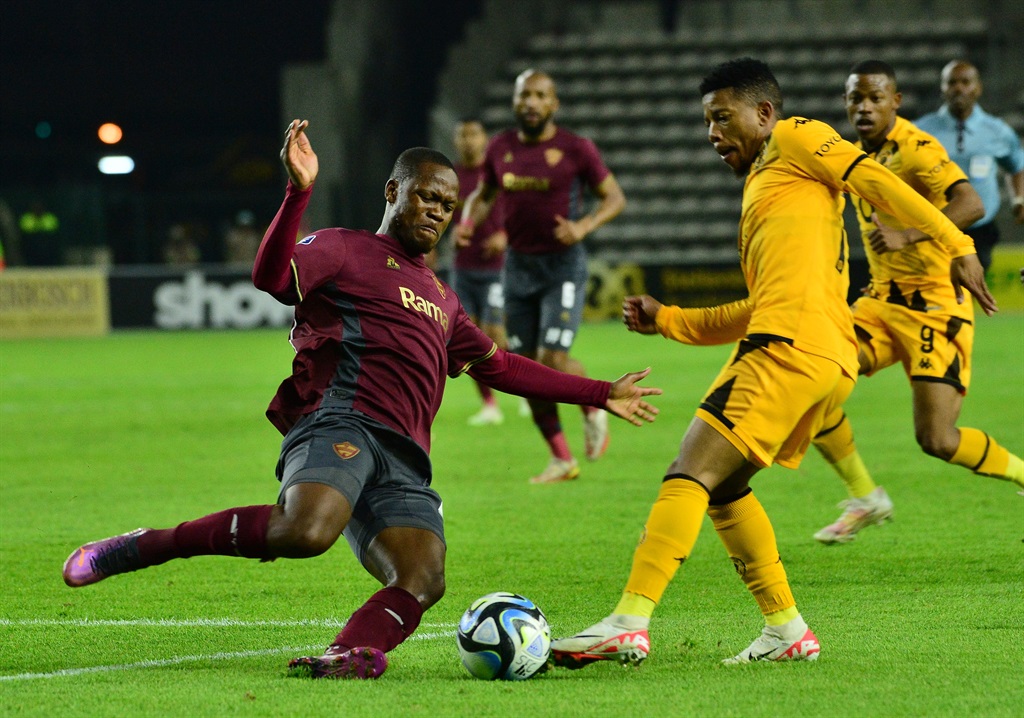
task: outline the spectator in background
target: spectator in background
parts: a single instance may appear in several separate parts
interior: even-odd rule
[[[948,151],[951,159],[967,174],[970,182],[981,197],[985,208],[984,216],[964,232],[973,238],[982,266],[987,270],[991,264],[993,247],[1000,240],[995,218],[1000,207],[999,168],[1007,174],[1014,218],[1018,224],[1024,223],[1024,150],[1015,131],[1004,121],[986,112],[977,103],[983,89],[977,68],[965,60],[953,60],[942,69],[941,88],[944,104],[939,110],[921,117],[915,124],[922,130],[934,136]]]
[[[468,239],[455,236],[455,252],[453,286],[471,320],[475,324],[502,349],[508,348],[504,327],[504,306],[501,276],[508,239],[503,228],[503,214],[500,206],[496,206]],[[459,181],[459,200],[460,206],[480,182],[483,175],[483,167],[488,138],[481,122],[473,118],[457,122],[454,135],[454,143],[459,159],[454,165]],[[472,426],[493,425],[502,424],[504,417],[491,388],[481,382],[476,382],[483,404],[480,410],[467,421]]]
[[[262,239],[262,235],[255,226],[255,216],[250,210],[242,210],[237,215],[233,224],[226,232],[224,238],[224,254],[226,263],[252,268]]]
[[[189,266],[199,263],[201,259],[200,249],[190,228],[185,223],[175,223],[168,231],[168,237],[163,249],[163,259],[166,264],[172,266]]]
[[[27,265],[34,266],[51,266],[63,264],[63,250],[59,219],[55,213],[46,208],[42,200],[36,199],[30,205],[28,210],[20,216],[18,224],[23,240],[21,249]]]

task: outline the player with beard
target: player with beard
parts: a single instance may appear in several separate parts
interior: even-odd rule
[[[900,362],[912,386],[915,437],[923,452],[983,475],[1013,482],[1024,489],[1024,462],[981,430],[956,426],[971,377],[974,318],[973,302],[957,303],[948,277],[952,258],[947,247],[860,198],[853,198],[872,277],[865,296],[857,300],[852,308],[859,344],[859,373],[869,375]],[[855,64],[847,80],[844,95],[848,117],[859,138],[856,145],[903,180],[964,231],[985,214],[982,199],[939,141],[897,114],[902,99],[893,68],[885,62],[872,60]],[[849,493],[839,519],[815,533],[815,539],[828,544],[851,542],[861,529],[890,519],[894,505],[883,487],[876,486],[857,451],[850,422],[841,408],[836,409],[813,442],[842,479]]]
[[[552,642],[554,664],[576,669],[596,661],[641,662],[650,652],[649,622],[668,584],[693,551],[705,514],[709,517],[732,562],[765,619],[761,634],[744,650],[724,662],[815,660],[821,649],[817,639],[798,611],[768,516],[748,485],[755,473],[775,463],[795,469],[827,416],[847,399],[857,377],[857,342],[846,299],[849,285],[848,250],[842,215],[844,191],[863,198],[909,225],[919,227],[951,249],[951,280],[962,300],[961,283],[977,296],[987,312],[995,309],[970,239],[924,198],[824,123],[799,117],[784,118],[780,88],[767,64],[745,57],[716,67],[700,84],[707,135],[715,150],[736,175],[745,179],[737,249],[750,296],[737,302],[710,308],[682,308],[663,305],[651,296],[625,298],[624,321],[632,332],[663,335],[685,343],[706,345],[738,342],[732,356],[713,383],[685,433],[677,457],[670,463],[634,554],[632,569],[617,607],[605,619],[574,636]],[[690,609],[700,603],[693,595]]]
[[[457,234],[466,242],[490,213],[500,192],[509,244],[503,276],[506,322],[510,350],[561,371],[585,377],[584,366],[568,355],[581,322],[587,276],[583,238],[624,210],[625,198],[619,184],[603,162],[594,143],[557,126],[553,120],[559,104],[553,79],[541,72],[526,69],[514,82],[513,108],[518,128],[495,136],[488,146],[481,183],[467,200]],[[556,404],[544,401],[530,401],[534,421],[549,446],[551,457],[547,466],[529,481],[544,484],[577,479],[580,470],[564,436]],[[607,415],[599,409],[585,408],[583,417],[586,458],[597,461],[608,447]],[[600,201],[590,214],[583,214],[583,186],[589,187]]]
[[[650,371],[628,374],[611,384],[567,375],[504,351],[470,322],[455,293],[425,265],[423,255],[433,249],[452,218],[458,198],[458,178],[448,158],[433,149],[415,147],[399,155],[383,193],[387,206],[377,233],[336,228],[319,230],[295,243],[296,234],[318,172],[318,160],[306,135],[307,122],[290,123],[281,156],[290,177],[285,199],[262,242],[253,270],[254,285],[295,308],[295,324],[288,338],[296,352],[291,375],[281,385],[266,414],[284,436],[276,472],[282,486],[276,504],[231,508],[166,529],[143,529],[83,545],[67,558],[62,575],[68,586],[79,587],[175,559],[209,555],[235,556],[270,561],[279,558],[305,558],[325,553],[343,534],[365,569],[384,586],[351,616],[322,655],[297,658],[289,666],[315,678],[377,678],[387,667],[386,653],[404,641],[418,626],[423,613],[444,595],[445,547],[440,496],[431,488],[430,427],[441,401],[446,378],[465,373],[500,390],[539,400],[598,405],[638,426],[658,413],[643,398],[661,391],[636,385]],[[331,610],[331,596],[317,595],[314,602]]]

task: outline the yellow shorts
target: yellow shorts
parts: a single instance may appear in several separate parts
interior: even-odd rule
[[[971,319],[959,317],[950,313],[937,311],[923,312],[869,297],[862,297],[852,307],[858,341],[863,352],[867,355],[870,367],[867,376],[899,362],[911,380],[936,382],[949,384],[965,395],[970,383],[974,327]]]
[[[782,341],[758,342],[745,339],[738,344],[729,362],[722,370],[698,409],[697,415],[720,432],[752,463],[766,468],[774,462],[790,468],[798,467],[812,439],[821,430],[824,420],[832,410],[842,405],[853,389],[856,380],[844,374],[837,362],[803,352]]]

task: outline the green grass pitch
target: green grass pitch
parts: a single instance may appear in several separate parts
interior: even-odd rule
[[[847,405],[865,461],[896,501],[896,521],[864,532],[851,546],[823,547],[810,536],[836,517],[843,488],[816,454],[795,471],[774,467],[755,478],[755,489],[771,515],[799,606],[823,644],[818,663],[724,667],[719,660],[743,648],[760,630],[761,618],[708,524],[693,555],[670,586],[652,624],[653,656],[638,670],[600,664],[577,672],[555,671],[520,684],[472,680],[459,663],[454,637],[456,620],[475,597],[498,589],[524,593],[545,609],[556,635],[570,634],[607,614],[618,598],[642,523],[694,409],[729,348],[691,348],[605,324],[584,326],[575,351],[595,377],[609,378],[651,365],[650,383],[665,388],[658,423],[639,429],[615,421],[609,454],[570,484],[537,487],[525,481],[547,461],[541,441],[530,421],[516,417],[517,399],[502,396],[507,421],[500,427],[469,429],[464,423],[478,403],[468,379],[452,380],[434,430],[435,485],[443,497],[449,543],[447,596],[426,615],[416,636],[393,652],[388,672],[379,682],[311,682],[285,677],[286,660],[323,647],[375,586],[342,543],[320,558],[269,564],[217,557],[180,561],[78,590],[67,589],[59,578],[62,561],[79,543],[142,526],[167,526],[230,506],[273,502],[279,437],[262,413],[290,364],[285,331],[117,334],[98,340],[4,342],[0,353],[0,715],[116,716],[213,715],[570,716],[594,715],[853,716],[1018,715],[1024,700],[1024,543],[1024,500],[1010,486],[925,457],[914,444],[908,384],[898,367],[861,382]],[[1018,455],[1024,452],[1024,315],[979,316],[973,384],[960,424],[986,430]],[[570,443],[582,455],[579,410],[567,406],[562,413]]]

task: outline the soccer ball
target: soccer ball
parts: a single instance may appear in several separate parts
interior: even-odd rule
[[[538,606],[523,596],[504,591],[486,595],[474,601],[459,622],[457,640],[462,662],[472,676],[486,680],[525,680],[536,674],[546,665],[550,652],[551,633],[546,618]]]

